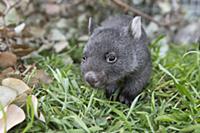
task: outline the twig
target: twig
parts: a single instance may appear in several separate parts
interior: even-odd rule
[[[13,5],[9,5],[11,4],[7,1],[9,0],[3,0],[4,4],[5,2],[6,8],[4,12],[4,16],[5,15],[13,8],[18,4],[22,1],[21,0],[17,0]]]
[[[4,14],[8,11],[10,7],[10,3],[6,0],[3,0],[3,1],[6,6],[6,10],[5,8]]]
[[[112,0],[115,4],[125,9],[126,10],[128,10],[137,14],[138,15],[139,15],[155,23],[160,26],[161,26],[160,22],[158,22],[158,21],[154,19],[150,16],[139,10],[129,6],[129,5],[125,3],[120,0]]]
[[[124,8],[126,12],[128,10],[132,12],[145,18],[153,22],[159,26],[167,27],[171,25],[175,24],[179,22],[179,20],[173,22],[167,23],[162,23],[154,19],[154,18],[147,14],[133,7],[131,7],[127,4],[120,0],[112,0],[114,3],[120,7]]]

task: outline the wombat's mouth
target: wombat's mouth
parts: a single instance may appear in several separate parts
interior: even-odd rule
[[[93,87],[98,88],[102,88],[103,86],[101,82],[99,81],[93,85],[89,84]]]

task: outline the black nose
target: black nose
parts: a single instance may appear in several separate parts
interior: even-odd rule
[[[98,81],[96,75],[93,71],[89,71],[91,72],[87,72],[85,75],[85,79],[91,86],[95,86],[95,85]]]

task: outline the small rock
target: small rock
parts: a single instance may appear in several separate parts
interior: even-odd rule
[[[58,53],[62,52],[65,48],[69,48],[69,43],[66,41],[63,41],[59,42],[55,44],[54,45],[53,47],[56,53]]]
[[[49,36],[49,39],[53,41],[62,41],[60,40],[64,41],[67,39],[65,37],[62,33],[62,32],[57,29],[52,29]]]
[[[84,42],[88,41],[89,37],[88,35],[84,35],[78,38],[78,40],[82,42]]]
[[[62,19],[59,20],[56,24],[57,27],[60,28],[67,28],[67,19],[62,18]]]
[[[178,30],[178,31],[174,38],[174,42],[181,44],[186,44],[197,43],[199,38],[200,38],[200,22],[195,22],[197,23],[193,23],[189,24],[182,28]]]
[[[43,7],[45,11],[48,15],[58,15],[60,12],[60,6],[57,4],[49,3],[47,4],[43,4]]]
[[[72,64],[73,62],[72,58],[67,54],[63,54],[59,57],[61,57],[63,63],[66,65]]]
[[[31,26],[30,28],[29,26],[30,32],[35,38],[43,37],[44,36],[46,32],[45,28],[37,27]]]

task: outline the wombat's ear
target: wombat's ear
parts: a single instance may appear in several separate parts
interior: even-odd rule
[[[97,26],[93,20],[91,16],[89,19],[88,26],[88,31],[90,36],[93,32],[96,27],[97,29]]]
[[[139,39],[140,38],[142,34],[142,30],[141,17],[139,16],[135,16],[137,17],[134,17],[129,26],[129,31],[134,38]]]

